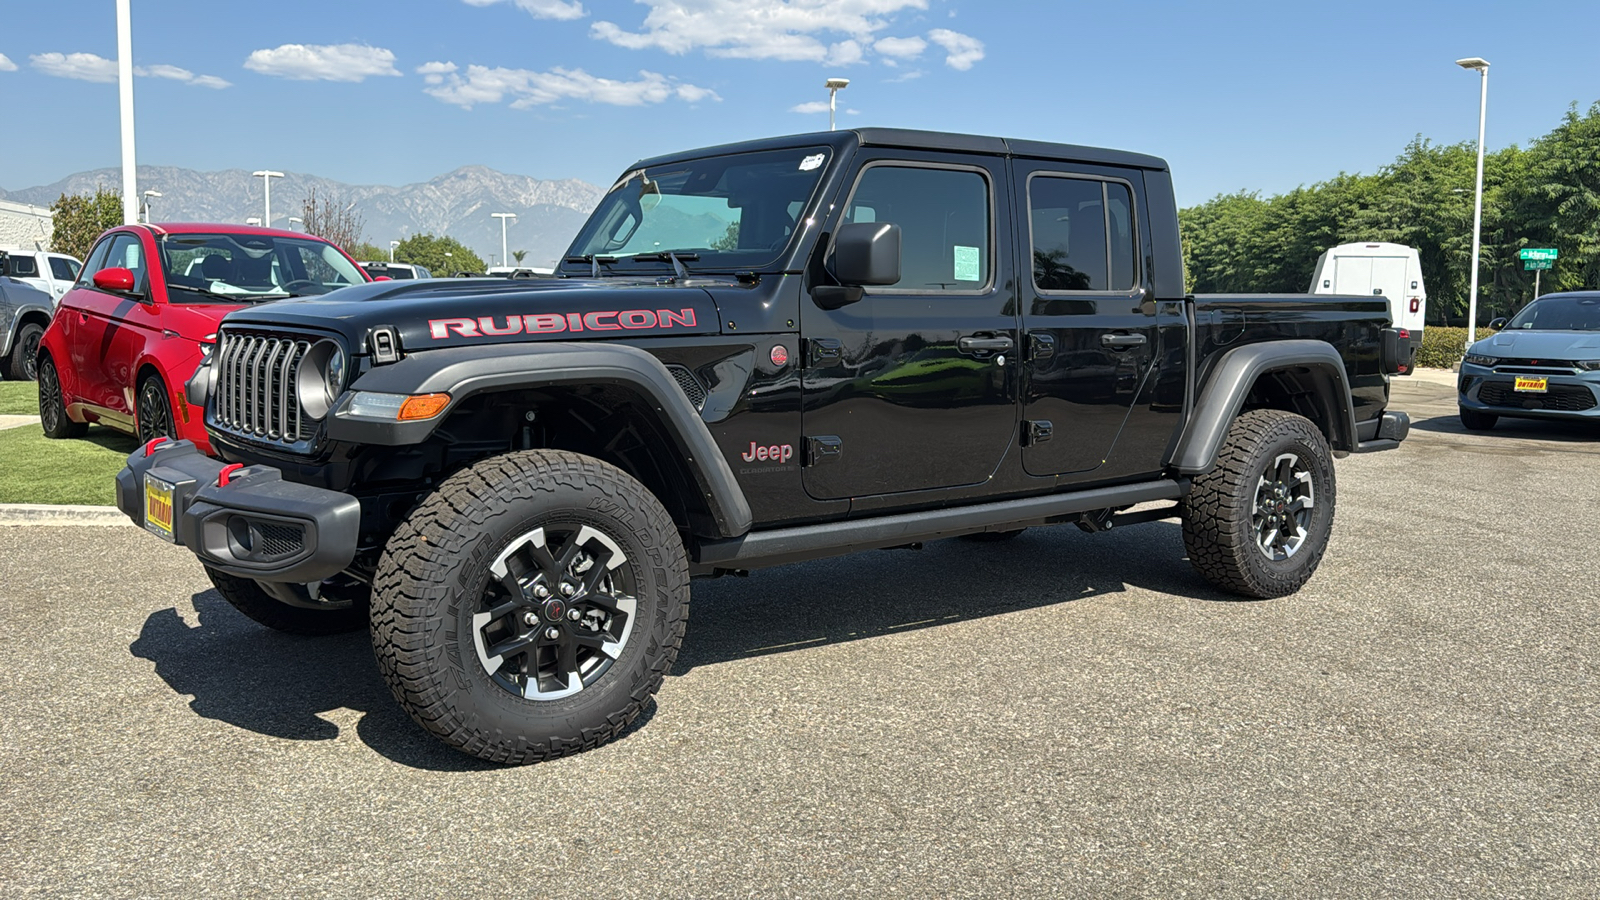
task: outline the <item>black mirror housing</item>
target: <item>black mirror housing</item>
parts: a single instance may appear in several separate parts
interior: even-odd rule
[[[835,277],[846,286],[889,285],[897,283],[901,277],[901,228],[893,223],[846,223],[838,228],[835,238]]]

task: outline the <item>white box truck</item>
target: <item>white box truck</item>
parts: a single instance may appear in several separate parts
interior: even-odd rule
[[[1409,341],[1410,351],[1405,357],[1405,375],[1413,371],[1416,351],[1422,340],[1427,299],[1417,249],[1403,245],[1380,242],[1342,244],[1325,252],[1319,257],[1309,293],[1370,296],[1379,295],[1388,299],[1393,327],[1402,330],[1402,341]]]

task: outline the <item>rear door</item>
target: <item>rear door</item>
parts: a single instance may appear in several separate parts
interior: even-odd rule
[[[1186,319],[1180,302],[1157,303],[1146,299],[1150,276],[1141,261],[1150,257],[1148,240],[1141,230],[1144,179],[1138,171],[1047,161],[1015,160],[1013,179],[1024,258],[1019,263],[1023,324],[1027,342],[1023,463],[1028,474],[1076,481],[1156,470],[1179,417],[1158,398],[1157,385],[1182,375],[1186,349]]]
[[[807,301],[802,304],[802,333],[805,338],[803,425],[808,447],[803,479],[808,494],[819,499],[859,497],[981,484],[995,472],[1014,438],[1017,408],[1016,354],[1018,321],[1009,285],[1011,264],[1002,236],[1010,233],[1004,159],[997,157],[948,158],[926,153],[881,151],[863,154],[862,167],[842,202],[843,222],[891,222],[901,228],[901,280],[893,285],[867,288],[861,301],[828,311]]]

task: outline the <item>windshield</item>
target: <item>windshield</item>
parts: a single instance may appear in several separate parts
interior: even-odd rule
[[[712,157],[630,171],[609,190],[574,242],[572,255],[606,260],[648,255],[634,262],[670,262],[665,253],[695,260],[691,271],[750,269],[771,262],[788,246],[816,189],[831,153],[828,148],[809,147]]]
[[[326,241],[251,234],[165,234],[159,242],[161,261],[172,302],[214,302],[219,298],[229,302],[246,302],[322,294],[346,285],[364,283],[368,279],[335,247]]]
[[[1507,324],[1506,329],[1579,331],[1600,331],[1600,296],[1572,296],[1568,297],[1546,297],[1533,302],[1523,309]]]

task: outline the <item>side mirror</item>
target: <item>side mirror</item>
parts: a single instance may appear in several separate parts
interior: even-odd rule
[[[390,276],[384,275],[373,276],[372,281],[377,282],[389,281],[393,280]]]
[[[1497,317],[1490,321],[1487,327],[1494,331],[1499,331],[1505,328],[1508,321],[1507,317]]]
[[[131,294],[135,286],[135,277],[132,271],[126,268],[118,267],[111,267],[96,272],[93,277],[93,283],[97,289],[114,293]]]
[[[834,274],[841,285],[818,285],[812,289],[813,300],[820,308],[832,310],[859,301],[863,295],[862,286],[895,284],[901,279],[901,231],[898,224],[875,222],[843,224],[839,227],[834,238]]]

